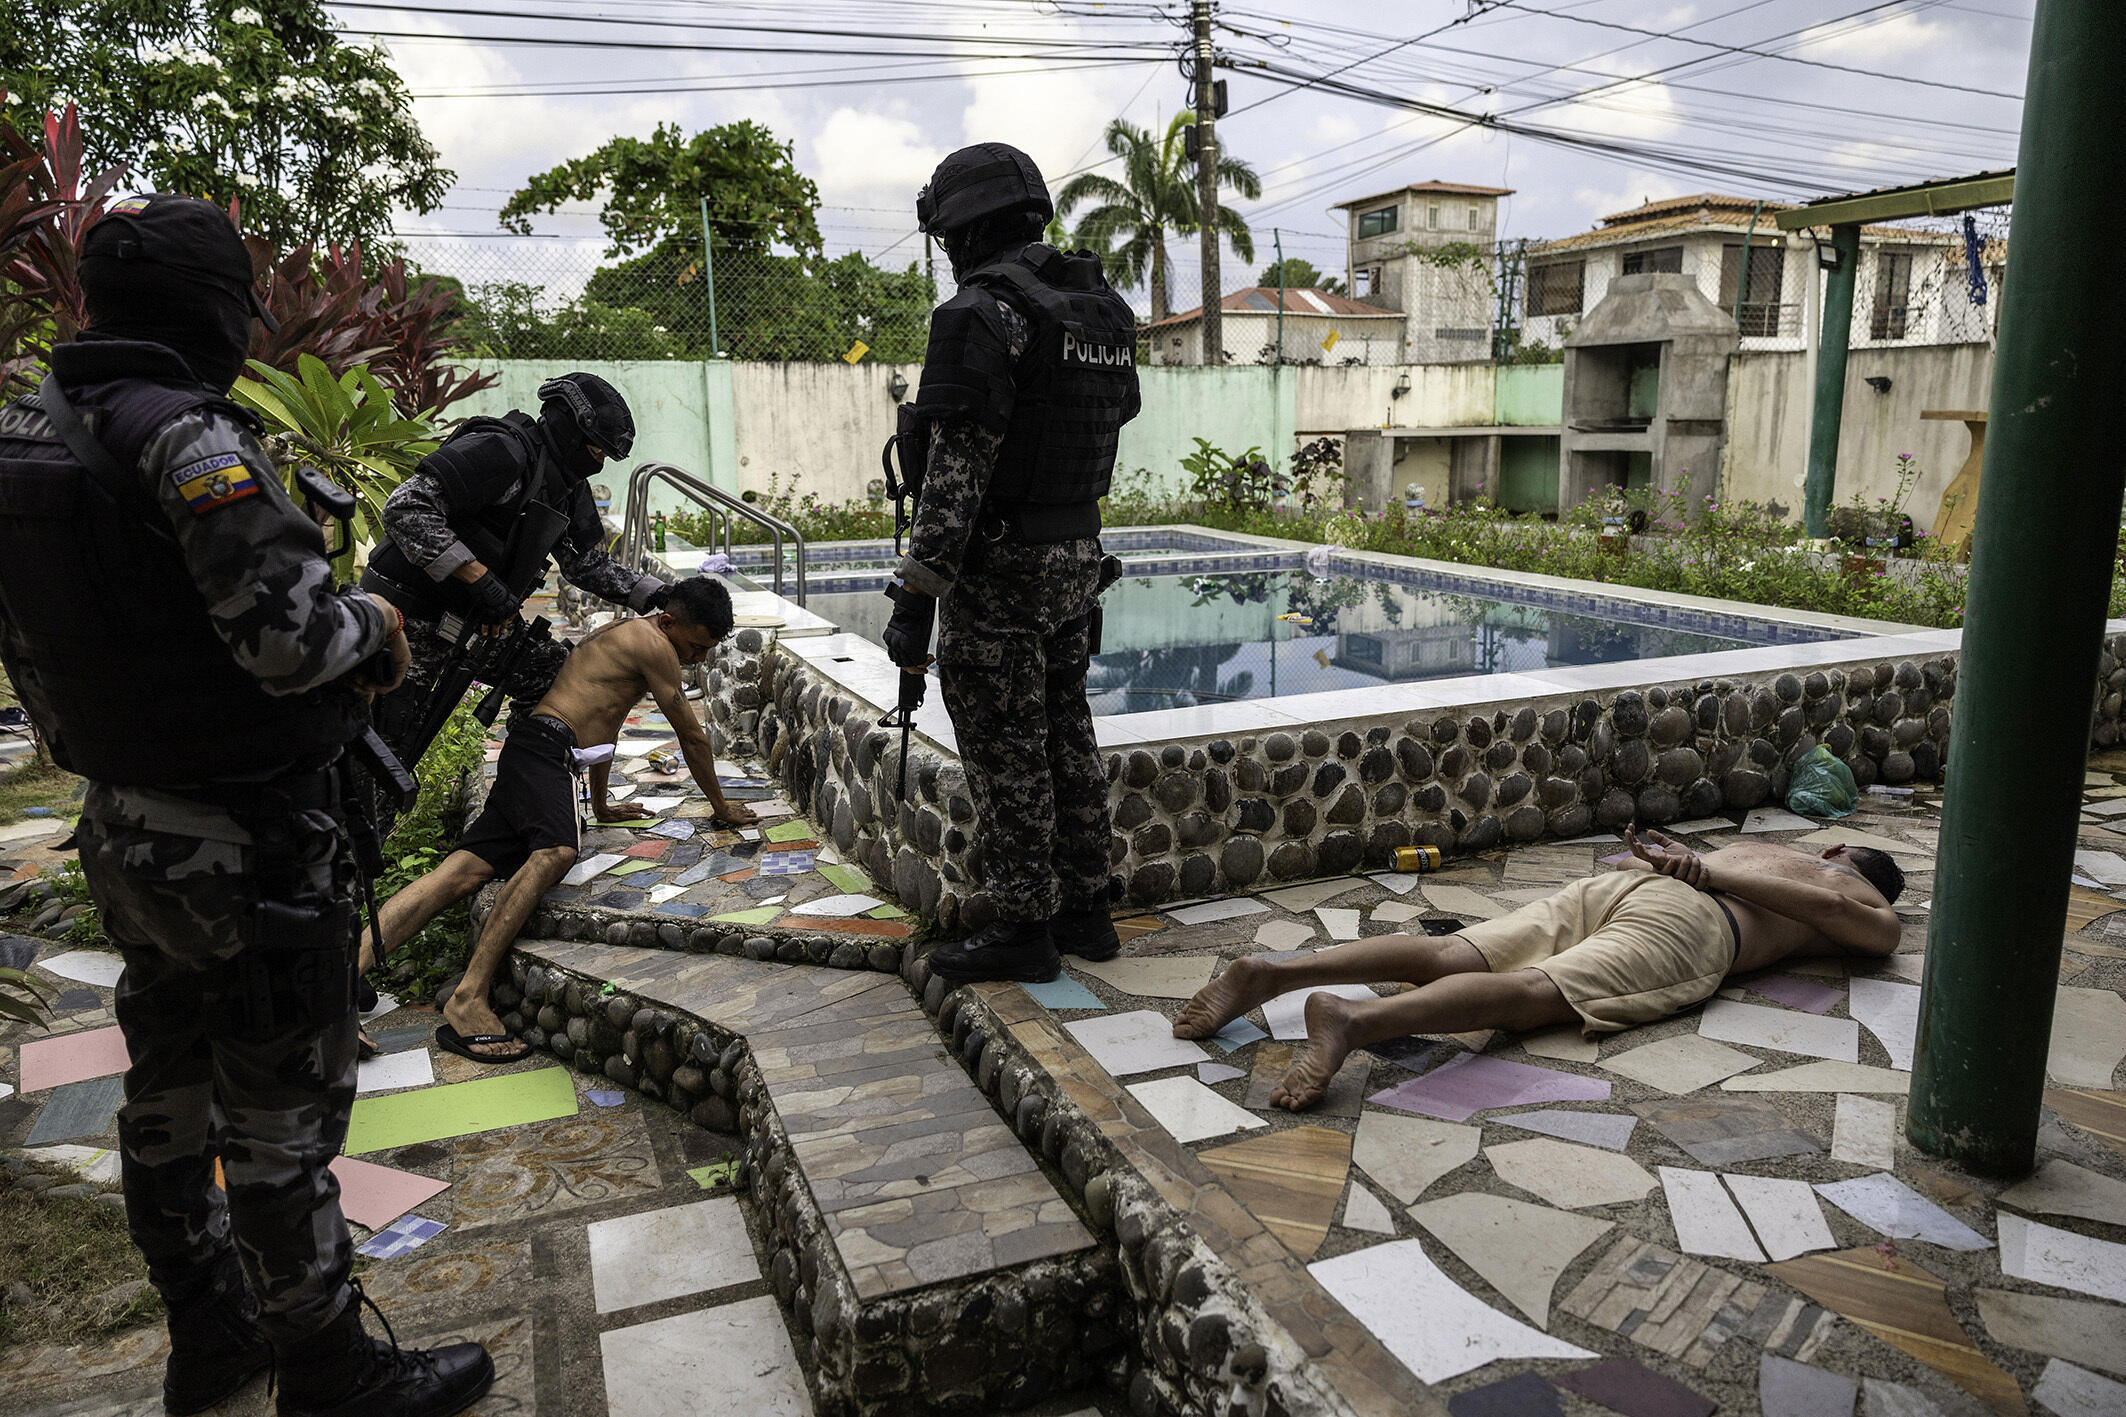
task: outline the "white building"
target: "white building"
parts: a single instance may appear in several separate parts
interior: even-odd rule
[[[1528,249],[1522,341],[1559,345],[1604,295],[1613,277],[1639,273],[1690,274],[1710,301],[1737,316],[1744,350],[1800,350],[1809,346],[1820,315],[1821,282],[1816,239],[1810,232],[1780,233],[1772,218],[1793,204],[1710,194],[1659,200],[1603,218],[1599,228]],[[1991,239],[1978,244],[1987,300],[1974,302],[1965,241],[1960,233],[1888,226],[1863,227],[1850,337],[1852,348],[1987,342],[1997,321],[2006,243]]]
[[[1444,363],[1488,360],[1492,355],[1492,331],[1497,305],[1495,278],[1498,200],[1514,190],[1440,181],[1426,181],[1336,204],[1330,209],[1347,213],[1347,287],[1355,298],[1405,314],[1403,362]]]
[[[1404,315],[1315,288],[1255,286],[1225,295],[1221,300],[1221,333],[1226,363],[1353,365],[1385,365],[1403,362]],[[1157,365],[1198,365],[1203,363],[1201,306],[1139,327],[1148,347],[1148,362]],[[1283,297],[1282,360],[1278,359],[1280,293]]]

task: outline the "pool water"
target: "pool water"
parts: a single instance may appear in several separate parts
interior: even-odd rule
[[[1687,630],[1630,618],[1637,607],[1607,600],[1576,610],[1348,575],[1317,576],[1302,567],[1203,573],[1126,575],[1104,596],[1104,642],[1089,671],[1088,696],[1095,714],[1109,715],[1417,681],[1730,650],[1772,641],[1772,626],[1759,640]],[[877,642],[892,606],[874,584],[861,590],[815,589],[807,608]]]

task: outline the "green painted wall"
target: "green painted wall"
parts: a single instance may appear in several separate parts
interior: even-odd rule
[[[1151,366],[1139,368],[1142,412],[1122,429],[1116,477],[1118,487],[1158,486],[1178,490],[1184,478],[1179,459],[1194,451],[1194,439],[1200,436],[1236,455],[1254,445],[1277,462],[1288,458],[1293,446],[1298,370],[1292,366],[1230,366],[1222,368]]]
[[[1533,436],[1509,436],[1500,438],[1500,505],[1509,510],[1555,513],[1558,509],[1560,441],[1557,437]]]
[[[1507,365],[1496,368],[1495,414],[1492,421],[1499,424],[1523,426],[1547,426],[1561,423],[1563,367],[1561,363],[1544,365]]]

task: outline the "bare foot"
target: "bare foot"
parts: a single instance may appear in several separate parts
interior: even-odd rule
[[[1174,1022],[1172,1032],[1175,1037],[1194,1039],[1212,1036],[1233,1020],[1281,992],[1274,982],[1272,967],[1251,957],[1235,961],[1187,1002]]]
[[[483,996],[474,996],[462,985],[443,1006],[442,1012],[446,1020],[463,1039],[469,1040],[476,1035],[506,1035],[509,1031]],[[525,1043],[514,1039],[506,1039],[501,1043],[469,1044],[473,1053],[481,1057],[512,1058],[525,1052]]]
[[[1308,996],[1305,1007],[1308,1042],[1269,1099],[1273,1106],[1296,1112],[1317,1104],[1350,1050],[1349,1010],[1352,1001],[1324,992]]]

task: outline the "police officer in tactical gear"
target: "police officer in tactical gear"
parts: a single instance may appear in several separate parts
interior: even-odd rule
[[[986,142],[946,156],[916,201],[921,228],[942,243],[960,289],[934,312],[915,411],[928,427],[928,453],[908,553],[898,568],[886,641],[890,656],[907,672],[922,673],[937,618],[939,676],[979,816],[977,850],[994,919],[966,939],[934,948],[931,969],[947,979],[1053,979],[1060,969],[1059,950],[1104,960],[1120,948],[1109,914],[1109,817],[1106,784],[1084,691],[1104,577],[1098,500],[1109,488],[1121,425],[1138,413],[1134,313],[1105,282],[1097,256],[1064,253],[1037,241],[1054,210],[1034,161],[1010,145]]]
[[[85,237],[80,270],[89,328],[54,351],[40,391],[0,409],[0,656],[59,764],[90,779],[77,832],[84,876],[125,965],[115,1004],[131,1060],[119,1124],[128,1226],[168,1307],[167,1412],[197,1413],[227,1398],[270,1362],[279,1372],[279,1413],[361,1417],[455,1412],[487,1391],[494,1365],[477,1344],[414,1353],[367,1337],[350,1281],[351,1245],[328,1164],[341,1148],[356,1087],[353,879],[342,749],[365,725],[360,693],[389,689],[407,662],[397,611],[370,595],[334,586],[318,525],[287,498],[250,415],[225,397],[241,369],[257,304],[250,257],[225,213],[196,198],[157,194],[118,201]]]
[[[382,519],[388,540],[371,556],[361,584],[404,612],[413,659],[406,682],[378,704],[377,727],[396,752],[404,747],[425,719],[429,698],[454,646],[442,629],[446,615],[496,629],[515,622],[522,599],[504,580],[510,566],[536,565],[541,576],[548,557],[557,559],[564,579],[596,596],[639,611],[660,608],[668,588],[659,578],[626,570],[604,548],[607,537],[588,481],[608,458],[623,458],[631,451],[635,431],[630,411],[618,391],[597,375],[578,372],[550,379],[539,387],[540,414],[468,419],[386,500]],[[500,686],[521,712],[544,696],[567,653],[566,646],[549,640],[527,645]],[[535,501],[561,514],[546,522],[525,515]],[[560,529],[558,539],[528,546],[542,526]]]

